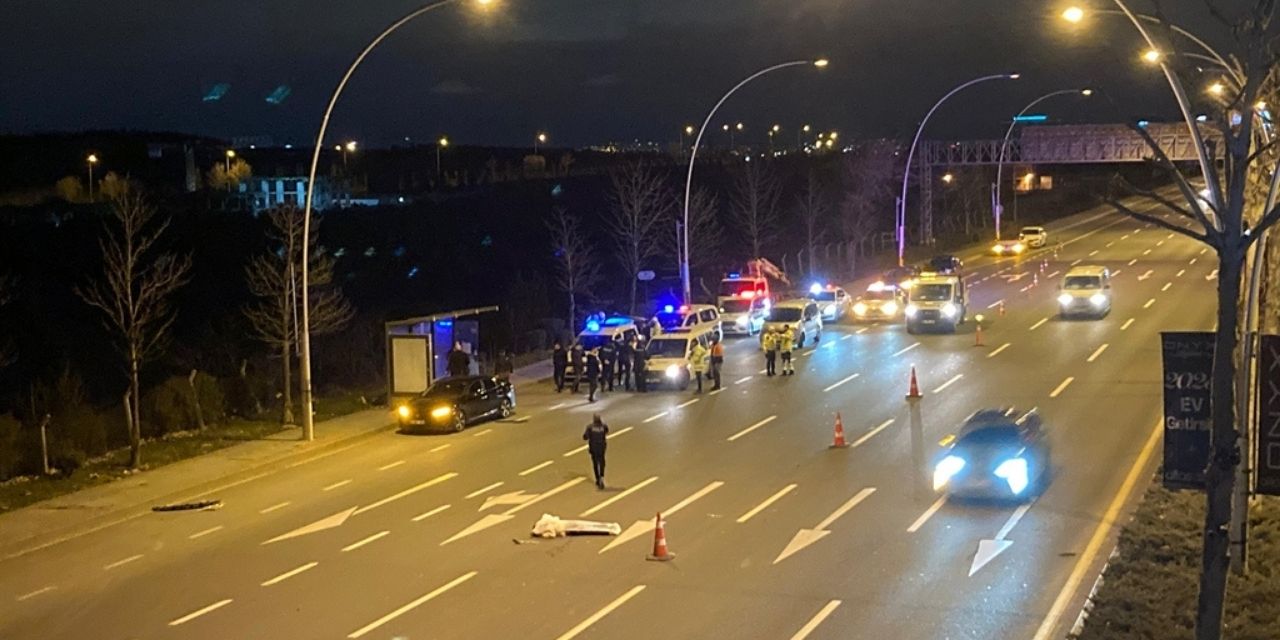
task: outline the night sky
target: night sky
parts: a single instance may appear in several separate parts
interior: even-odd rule
[[[1019,71],[1024,79],[977,86],[953,100],[935,117],[928,137],[973,138],[998,136],[1009,116],[1032,98],[1052,90],[1090,86],[1106,92],[1111,99],[1062,98],[1045,104],[1045,112],[1065,122],[1115,122],[1127,117],[1174,118],[1177,112],[1159,71],[1136,62],[1143,45],[1131,26],[1117,18],[1097,17],[1087,26],[1069,29],[1057,16],[1066,4],[1053,0],[496,0],[496,10],[478,12],[470,0],[423,16],[392,36],[357,73],[335,115],[330,139],[353,138],[372,145],[428,141],[445,132],[458,144],[528,145],[537,129],[550,132],[554,144],[581,145],[613,140],[674,140],[684,124],[699,121],[720,95],[737,81],[764,66],[798,58],[829,57],[832,65],[822,72],[806,66],[780,71],[747,87],[722,109],[720,121],[745,121],[748,140],[763,141],[767,126],[781,123],[793,144],[797,124],[840,130],[845,137],[907,136],[935,100],[957,83],[987,73]],[[177,131],[222,137],[267,135],[279,143],[303,144],[313,135],[329,93],[350,60],[382,27],[422,3],[415,0],[4,0],[6,18],[0,22],[0,134],[122,128]],[[1229,49],[1222,29],[1202,12],[1200,0],[1165,0],[1178,23]],[[231,85],[222,100],[204,103],[201,97],[219,82]],[[280,106],[264,100],[280,84],[293,90]],[[1132,0],[1135,9],[1150,8],[1144,0]]]

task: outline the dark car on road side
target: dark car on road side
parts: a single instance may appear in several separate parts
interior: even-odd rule
[[[403,431],[462,431],[467,425],[488,418],[504,418],[514,414],[515,396],[513,387],[508,381],[490,376],[456,376],[442,379],[434,383],[423,393],[400,404],[397,409],[399,423]]]
[[[1011,409],[978,411],[967,419],[955,440],[939,459],[933,470],[933,488],[951,496],[990,499],[1026,499],[1042,490],[1050,470],[1049,442],[1040,417],[1034,410],[1023,413]]]
[[[935,256],[929,260],[926,266],[926,270],[938,273],[950,275],[959,275],[963,267],[963,262],[958,256],[944,254]]]

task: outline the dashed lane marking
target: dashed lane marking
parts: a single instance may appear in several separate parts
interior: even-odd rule
[[[1138,261],[1138,259],[1134,258],[1136,259],[1131,259],[1127,264],[1127,266],[1131,266],[1135,265]]]
[[[1186,270],[1185,269],[1181,269],[1176,273],[1175,277],[1180,277],[1184,274]]]
[[[1049,395],[1050,398],[1056,398],[1074,381],[1074,377],[1067,377],[1057,386]]]
[[[341,481],[334,483],[322,488],[322,492],[323,491],[327,492],[341,487],[351,483],[353,481],[350,479],[346,479]]]
[[[1190,265],[1194,265],[1197,262],[1198,258],[1191,258],[1188,264]]]
[[[356,509],[352,514],[354,516],[367,512],[420,491],[458,476],[457,472],[448,472],[409,488],[365,506]]]
[[[1005,299],[1000,299],[990,304],[986,307],[987,309],[991,309],[1003,304],[1004,300]]]
[[[406,460],[401,460],[378,467],[378,471],[384,471],[406,464]]]
[[[676,409],[682,409],[687,407],[698,402],[699,402],[700,398],[694,398],[680,404],[676,406]]]
[[[839,600],[831,600],[795,634],[791,638],[791,640],[804,640],[843,603]]]
[[[231,599],[224,599],[202,608],[169,622],[167,626],[178,626],[219,609],[234,601]]]
[[[1076,259],[1069,264],[1069,266],[1076,266],[1084,260],[1080,259]]]
[[[737,380],[732,383],[735,385],[739,385],[744,383],[748,381],[753,377],[751,376],[746,376]]]
[[[611,505],[651,484],[657,480],[658,476],[652,476],[638,483],[607,499],[579,514],[580,517],[587,517]]]
[[[130,563],[142,558],[144,554],[137,554],[108,564],[103,566],[103,571],[108,571]]]
[[[390,534],[390,530],[386,530],[373,534],[363,539],[342,548],[341,551],[346,552],[356,550],[384,537]]]
[[[313,561],[305,564],[265,581],[259,585],[265,587],[271,586],[277,584],[311,569],[318,565],[318,562]]]
[[[1029,328],[1029,331],[1033,331],[1035,330],[1047,322],[1049,318],[1045,317],[1038,321]]]
[[[1164,285],[1161,289],[1162,292],[1166,291],[1172,286],[1172,282],[1169,282]]]
[[[1098,254],[1099,252],[1099,250],[1092,250],[1088,255],[1088,257],[1092,257]]]
[[[433,453],[441,451],[448,448],[452,446],[451,443],[445,443],[429,449],[429,453]]]
[[[551,406],[548,409],[548,411],[553,411],[564,407],[570,404],[566,402],[562,402]]]
[[[778,415],[772,415],[728,437],[726,440],[732,442],[768,424],[776,419]]]
[[[867,433],[862,436],[856,441],[851,444],[850,448],[857,448],[894,423],[895,419],[890,418],[885,421]]]
[[[411,518],[411,522],[419,522],[432,516],[451,508],[451,505],[445,504],[446,505],[441,505]]]
[[[1047,275],[1046,277],[1047,279],[1051,279],[1058,275],[1061,272],[1056,270]]]
[[[735,521],[740,524],[746,522],[795,489],[798,485],[793,483],[788,485],[745,513]]]
[[[505,482],[499,481],[465,495],[465,498],[468,499],[476,497],[504,485]]]
[[[607,440],[611,440],[616,437],[631,431],[635,428],[630,426],[629,426],[622,429],[609,433],[606,437]],[[585,451],[588,449],[588,445],[583,445],[563,454],[562,457],[570,457]]]
[[[1108,348],[1109,344],[1105,343],[1099,347],[1087,358],[1087,362],[1092,363]]]
[[[523,477],[554,464],[554,460],[547,460],[524,470],[518,473],[518,476]]]
[[[987,358],[991,358],[997,355],[1002,352],[1010,346],[1010,343],[1005,343],[995,349],[987,355]]]
[[[19,596],[14,599],[18,602],[22,602],[40,595],[47,593],[56,589],[56,586],[47,586]]]
[[[1144,304],[1142,308],[1145,309],[1151,307],[1155,302],[1155,298],[1151,298]]]
[[[669,415],[670,411],[663,411],[659,413],[642,420],[646,424],[655,421]]]
[[[948,387],[962,378],[964,374],[957,374],[951,378],[938,387],[933,390],[932,393],[938,393],[944,390]]]
[[[476,571],[471,571],[436,589],[412,601],[381,618],[353,632],[346,637],[350,639],[357,639],[410,611],[415,608],[431,600],[478,575]]]
[[[841,341],[848,340],[852,338],[854,334],[846,334],[840,338]]]
[[[1122,270],[1121,269],[1117,269],[1116,271],[1112,273],[1112,277],[1118,277]]]
[[[946,502],[946,496],[941,496],[932,505],[907,528],[907,533],[914,533],[920,529]]]
[[[1130,318],[1122,325],[1121,330],[1123,331],[1128,329],[1130,325],[1132,325],[1135,320],[1134,318]]]
[[[616,609],[624,604],[645,589],[646,585],[637,585],[590,616],[574,627],[557,638],[556,640],[571,640]]]
[[[188,539],[193,540],[209,535],[223,529],[225,527],[222,525],[218,525],[192,534],[188,536]]]
[[[840,387],[842,385],[859,377],[860,373],[854,373],[830,385],[823,389],[823,392],[829,392],[836,388]]]
[[[895,357],[904,354],[913,349],[920,346],[921,342],[916,342],[894,353],[893,353],[891,357]]]
[[[291,501],[285,501],[259,510],[259,514],[266,514],[283,508],[291,504]]]
[[[472,434],[473,437],[478,437],[486,435],[492,432],[492,429],[485,429],[483,430]]]
[[[863,327],[854,332],[856,333],[854,334],[862,334],[868,331],[870,327]]]
[[[1146,249],[1148,250],[1144,250],[1142,255],[1144,255],[1144,256],[1149,254],[1153,251],[1150,249]]]

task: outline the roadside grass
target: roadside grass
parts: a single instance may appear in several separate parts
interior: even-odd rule
[[[1157,481],[1148,489],[1132,520],[1122,529],[1117,555],[1111,560],[1081,635],[1081,640],[1176,640],[1193,638],[1205,498],[1202,493],[1166,491]],[[1276,640],[1280,634],[1280,548],[1280,499],[1264,497],[1250,509],[1250,574],[1229,579],[1224,637],[1234,640]]]
[[[284,427],[276,420],[243,420],[233,418],[205,429],[175,432],[156,439],[145,440],[142,447],[142,470],[154,469],[248,441],[263,439],[291,431],[299,434],[298,426]],[[69,477],[58,475],[48,477],[22,476],[0,483],[0,513],[5,513],[43,501],[132,476],[137,473],[126,469],[130,451],[125,447],[87,461]],[[371,396],[368,391],[339,392],[316,400],[316,421],[334,418],[370,408]]]

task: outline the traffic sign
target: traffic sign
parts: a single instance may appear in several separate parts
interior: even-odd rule
[[[1280,335],[1262,335],[1257,374],[1258,404],[1257,428],[1254,452],[1256,493],[1270,495],[1280,495]]]
[[[1210,398],[1215,335],[1210,332],[1162,332],[1164,419],[1164,450],[1163,483],[1169,489],[1193,489],[1202,490],[1205,486],[1205,471],[1209,460],[1211,419]]]
[[[637,273],[637,279],[641,281],[651,281],[655,279],[655,272],[651,270],[644,270]]]

